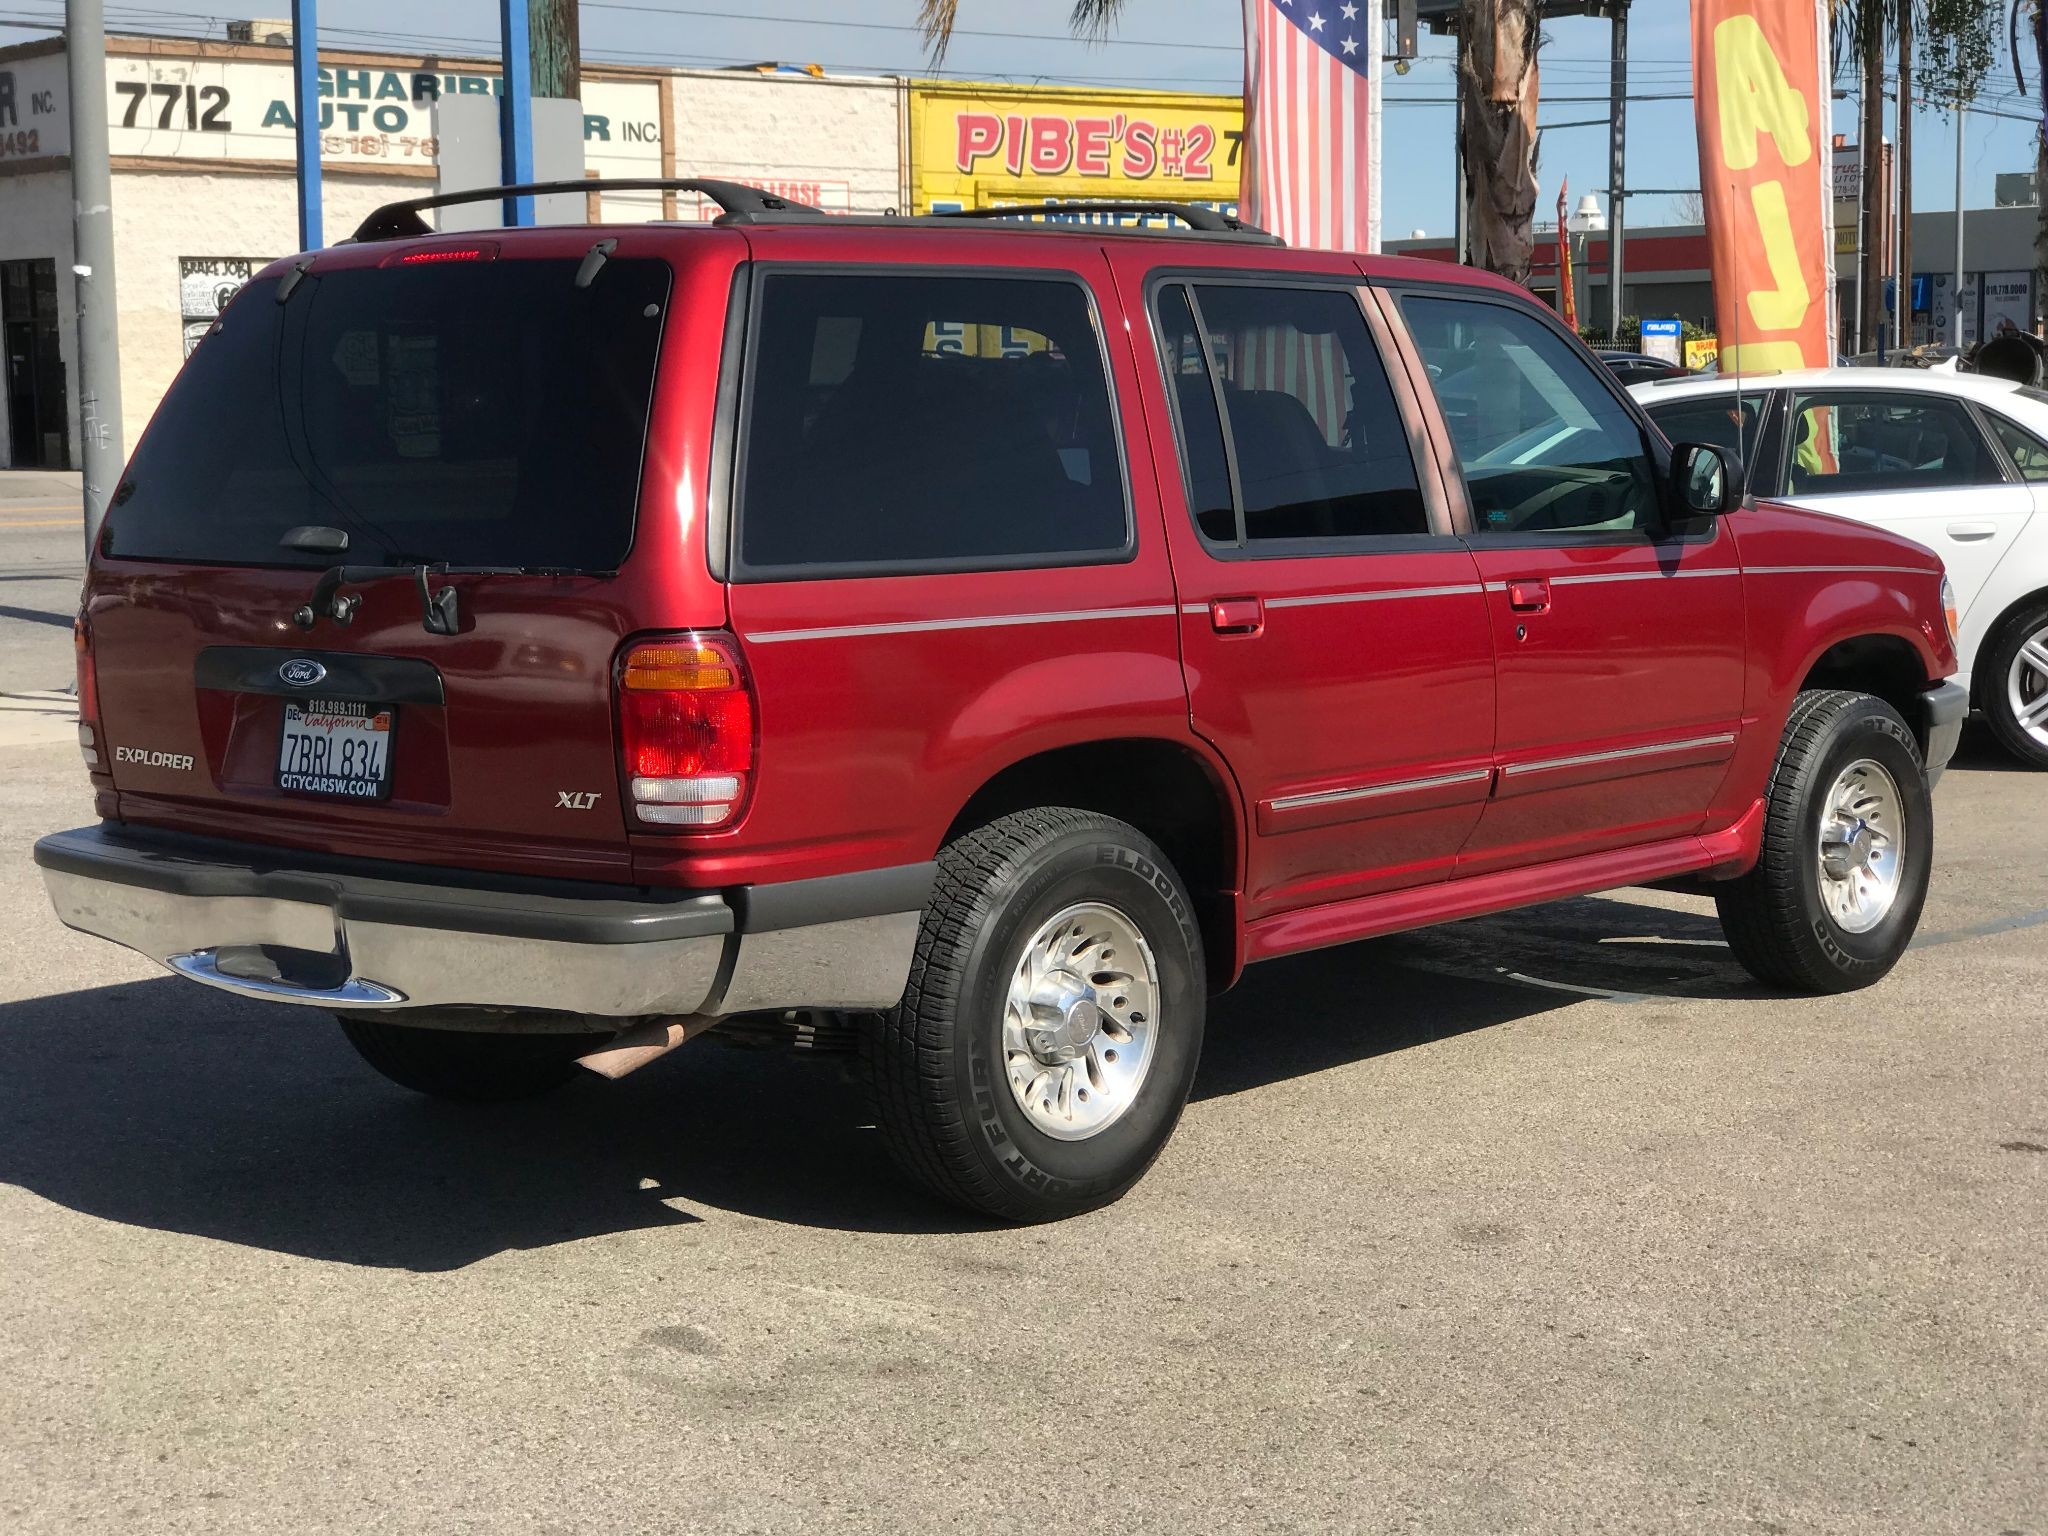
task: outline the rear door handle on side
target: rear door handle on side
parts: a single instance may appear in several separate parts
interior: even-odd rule
[[[1233,635],[1255,635],[1263,629],[1263,605],[1258,597],[1213,598],[1209,605],[1212,627],[1218,634]]]
[[[1508,581],[1507,586],[1509,605],[1513,611],[1527,613],[1545,613],[1551,604],[1548,581],[1541,578],[1528,578]]]
[[[1959,542],[1977,542],[1993,538],[1997,532],[1997,525],[1989,522],[1951,522],[1945,527],[1949,537]]]

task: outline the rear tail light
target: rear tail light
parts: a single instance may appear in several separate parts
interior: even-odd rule
[[[90,629],[83,610],[74,618],[74,644],[78,714],[78,735],[82,756],[89,769],[103,769],[100,733],[100,716],[95,663],[92,652]]]
[[[754,703],[738,648],[729,635],[692,634],[633,644],[620,663],[618,693],[622,749],[632,820],[644,826],[678,829],[708,829],[730,825],[741,811],[754,765],[756,730]]]

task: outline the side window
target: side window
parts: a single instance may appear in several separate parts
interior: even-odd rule
[[[1241,505],[1241,535],[1246,544],[1288,539],[1324,540],[1426,534],[1429,529],[1406,429],[1356,296],[1351,290],[1203,285],[1194,288],[1194,302],[1206,341],[1206,359],[1220,388]]]
[[[1851,494],[1997,483],[2003,478],[2000,467],[1964,406],[1952,400],[1893,391],[1841,392],[1798,395],[1793,406],[1790,490],[1793,495]]]
[[[832,567],[891,568],[1060,565],[1120,558],[1129,548],[1129,519],[1115,422],[1097,327],[1083,287],[1066,279],[771,273],[763,280],[745,411],[738,516],[740,559],[751,571],[830,575]]]
[[[2048,481],[2048,445],[2007,418],[1992,412],[1986,411],[1994,430],[2010,455],[2024,480],[2031,482]]]
[[[1430,532],[1404,424],[1356,298],[1350,290],[1203,285],[1162,289],[1154,306],[1163,366],[1178,420],[1192,512],[1203,538],[1213,545],[1246,547],[1277,540],[1334,540]]]
[[[1162,365],[1179,425],[1190,510],[1204,539],[1228,545],[1238,541],[1239,533],[1230,484],[1223,429],[1205,355],[1185,289],[1171,285],[1160,290],[1155,306]]]
[[[1461,463],[1477,536],[1533,533],[1610,534],[1655,528],[1661,513],[1655,469],[1637,422],[1596,374],[1592,364],[1538,318],[1508,305],[1412,295],[1401,306],[1432,382]]]
[[[1758,423],[1761,413],[1761,397],[1750,393],[1739,398],[1730,394],[1651,406],[1647,412],[1672,443],[1705,443],[1728,449],[1749,462],[1756,448]]]

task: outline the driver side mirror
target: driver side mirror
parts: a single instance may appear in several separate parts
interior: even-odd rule
[[[1731,450],[1712,444],[1688,443],[1674,447],[1671,472],[1673,512],[1679,525],[1703,522],[1741,505],[1747,474],[1741,458]]]

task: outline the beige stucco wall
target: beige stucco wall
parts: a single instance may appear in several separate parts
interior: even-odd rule
[[[125,446],[129,452],[183,362],[179,275],[180,257],[248,257],[262,263],[298,251],[295,180],[291,173],[239,174],[155,170],[115,172],[113,183]],[[345,237],[375,206],[391,200],[430,194],[433,184],[413,179],[330,175],[322,180],[327,243]]]
[[[795,74],[681,71],[668,81],[674,104],[677,175],[724,178],[759,185],[839,212],[878,213],[905,206],[899,125],[905,94],[899,82],[887,78],[837,76],[821,79]]]
[[[69,170],[0,176],[0,260],[45,259],[54,260],[59,309],[59,345],[64,368],[71,464],[79,462],[76,342],[76,280],[71,271],[73,263],[72,205]],[[0,467],[11,462],[12,453],[5,399],[5,370],[0,368]]]

